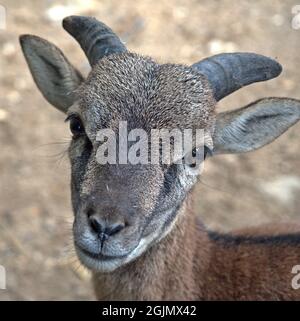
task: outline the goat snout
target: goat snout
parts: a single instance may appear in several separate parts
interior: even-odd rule
[[[98,214],[93,214],[88,217],[89,223],[93,232],[95,233],[101,238],[102,242],[103,242],[108,239],[108,237],[112,236],[118,233],[124,229],[126,225],[124,221],[120,220],[111,221],[106,219],[101,218]]]

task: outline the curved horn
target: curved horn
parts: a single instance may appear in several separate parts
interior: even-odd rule
[[[126,48],[117,35],[108,27],[104,23],[97,21],[94,17],[74,16],[68,16],[63,21],[63,28],[77,40],[85,53],[89,61],[91,66],[95,65],[102,57],[115,53],[125,52]]]
[[[257,82],[268,80],[278,76],[281,73],[282,69],[281,65],[273,59],[257,54],[251,53],[226,53],[220,54],[205,59],[191,66],[207,77],[213,89],[215,99],[218,101],[233,92],[244,86]]]

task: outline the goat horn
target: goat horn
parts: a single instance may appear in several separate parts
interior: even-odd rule
[[[281,73],[282,69],[281,65],[273,59],[258,54],[250,53],[226,53],[220,54],[205,59],[191,66],[207,77],[212,87],[215,99],[218,101],[244,86],[257,82],[268,80],[276,77]]]
[[[99,21],[92,17],[78,16],[68,16],[63,21],[63,28],[76,39],[82,48],[86,55],[89,61],[91,66],[93,66],[103,57],[111,54],[125,52],[126,48],[117,35],[108,27],[103,23]]]

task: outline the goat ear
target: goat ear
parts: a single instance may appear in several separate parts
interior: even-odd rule
[[[20,43],[28,65],[34,80],[41,92],[48,102],[61,111],[65,113],[70,106],[74,103],[75,98],[74,91],[80,84],[83,80],[83,78],[79,72],[71,65],[60,49],[51,43],[39,37],[31,35],[22,35],[20,38]]]
[[[217,115],[215,132],[213,137],[214,143],[214,154],[233,153],[241,153],[251,151],[259,148],[271,142],[283,133],[300,119],[300,101],[288,98],[264,98],[240,109],[228,112],[221,113]]]

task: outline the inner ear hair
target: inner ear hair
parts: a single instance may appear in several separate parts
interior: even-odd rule
[[[83,78],[77,69],[75,69],[64,55],[61,50],[51,43],[46,40],[36,36],[30,35],[22,35],[20,38],[20,43],[27,63],[34,80],[41,92],[48,102],[61,111],[65,113],[69,107],[75,102],[75,96],[74,92],[82,82]]]
[[[259,148],[271,142],[283,133],[300,119],[300,101],[295,99],[287,98],[279,98],[273,97],[259,100],[239,109],[227,112],[219,113],[217,116],[215,130],[213,138],[214,142],[214,154],[233,153],[241,153],[251,151]]]

